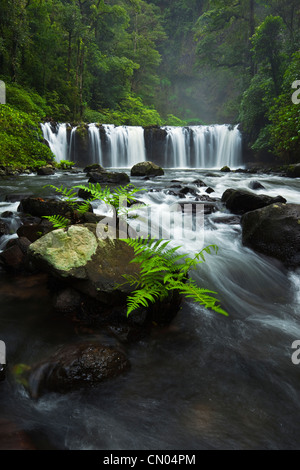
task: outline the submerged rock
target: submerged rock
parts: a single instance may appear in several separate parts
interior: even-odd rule
[[[275,204],[244,214],[241,220],[242,228],[242,236],[243,244],[261,253],[275,258],[283,262],[285,266],[294,268],[300,266],[300,205],[292,204]]]
[[[236,214],[243,214],[247,212],[262,208],[269,205],[276,203],[286,203],[286,201],[283,197],[279,196],[275,197],[271,197],[267,195],[258,195],[246,190],[242,190],[228,189],[223,193],[222,198],[222,202],[224,202],[227,209]]]
[[[141,162],[133,166],[131,170],[131,176],[137,177],[148,176],[160,176],[164,175],[164,170],[160,167],[152,162],[148,161],[144,161],[146,162]]]
[[[265,189],[265,188],[259,181],[253,180],[249,183],[249,188],[253,190]]]
[[[123,352],[119,351],[114,348],[100,344],[91,342],[74,344],[61,347],[60,349],[49,358],[33,367],[28,380],[29,389],[32,397],[37,398],[46,392],[51,392],[66,393],[84,387],[96,385],[108,379],[114,378],[127,371],[130,367],[129,361]]]

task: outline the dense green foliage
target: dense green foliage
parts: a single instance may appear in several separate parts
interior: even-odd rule
[[[251,148],[262,158],[278,156],[287,162],[299,161],[299,106],[291,102],[292,83],[299,79],[300,8],[299,0],[54,0],[0,0],[0,78],[7,83],[7,103],[15,109],[33,115],[65,122],[92,122],[135,125],[183,125],[201,123],[241,122]]]
[[[34,169],[44,165],[52,161],[53,155],[49,148],[43,142],[43,137],[39,123],[40,119],[40,115],[30,115],[20,111],[8,105],[0,105],[0,165],[21,168],[30,168]]]

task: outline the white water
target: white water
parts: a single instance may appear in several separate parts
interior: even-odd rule
[[[99,128],[95,125],[97,124],[91,123],[88,128],[89,136],[90,151],[91,159],[92,163],[97,163],[101,164],[102,162],[102,152],[100,136]]]
[[[167,126],[162,128],[167,132],[165,142],[160,143],[165,153],[163,162],[156,162],[153,156],[154,163],[159,163],[165,168],[220,168],[226,165],[235,168],[242,166],[242,137],[237,125],[233,128],[225,125],[180,127]],[[89,149],[88,155],[80,156],[80,160],[86,163],[98,163],[104,166],[116,168],[130,168],[135,164],[147,160],[147,150],[145,145],[144,130],[141,126],[116,126],[108,124],[103,125],[105,136],[101,137],[100,129],[94,122],[88,125]],[[58,124],[54,131],[49,122],[41,125],[45,139],[49,142],[50,147],[55,156],[57,161],[66,160],[77,161],[76,134],[76,127],[72,128],[69,141],[66,124]]]
[[[58,124],[54,133],[50,123],[45,123],[41,125],[44,137],[44,138],[49,144],[51,150],[55,156],[57,162],[61,162],[63,160],[69,160],[69,155],[67,139],[67,124]]]
[[[201,126],[192,126],[187,128],[175,127],[163,127],[167,131],[165,161],[165,167],[184,168],[220,168],[226,165],[232,168],[237,168],[242,166],[242,141],[241,134],[236,125],[234,128],[224,124],[225,125]]]

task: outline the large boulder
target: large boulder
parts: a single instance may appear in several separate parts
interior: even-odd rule
[[[283,262],[285,266],[293,268],[300,266],[300,205],[292,204],[273,204],[257,210],[244,214],[241,219],[243,244],[261,253],[275,258]]]
[[[29,389],[32,397],[37,398],[45,392],[55,392],[64,393],[88,386],[94,386],[108,379],[116,377],[125,372],[130,368],[130,364],[124,353],[111,347],[96,343],[89,342],[63,346],[49,358],[33,367],[30,374],[28,382]]]
[[[30,242],[26,237],[23,237],[10,240],[6,246],[5,250],[0,253],[0,264],[8,271],[14,272],[25,271],[28,269],[28,262],[27,255],[30,244]]]
[[[84,225],[73,225],[67,230],[60,229],[52,231],[32,244],[29,249],[29,256],[35,264],[63,281],[69,281],[75,289],[107,305],[119,305],[123,303],[127,296],[132,290],[128,284],[124,284],[123,274],[134,275],[139,273],[138,265],[130,263],[134,255],[134,250],[121,240],[110,238],[101,238],[99,231],[100,224],[86,224]],[[117,288],[117,284],[122,284]]]
[[[96,183],[107,185],[107,184],[112,185],[126,185],[130,183],[130,179],[128,175],[126,173],[122,172],[117,172],[97,171],[91,171],[93,172],[89,172],[87,176],[89,177],[89,183],[97,184]]]
[[[137,164],[132,167],[131,172],[131,176],[135,177],[150,176],[160,176],[164,175],[164,171],[162,168],[155,164],[149,161],[145,161]]]
[[[131,276],[136,278],[140,273],[140,265],[131,262],[135,255],[133,249],[120,239],[115,237],[126,238],[127,234],[122,232],[120,227],[115,231],[112,227],[112,223],[107,224],[108,220],[115,220],[106,218],[103,223],[95,224],[74,225],[65,230],[61,229],[52,231],[30,245],[28,255],[33,266],[51,275],[54,290],[59,293],[54,306],[63,313],[74,312],[80,320],[87,324],[94,324],[114,328],[114,336],[124,335],[124,328],[129,329],[125,336],[143,336],[152,322],[161,325],[169,324],[176,315],[183,297],[175,290],[170,292],[168,298],[134,312],[127,319],[127,298],[136,288],[125,281],[123,275]],[[70,299],[70,293],[66,289],[70,287],[80,294],[81,298],[74,303]],[[141,324],[135,320],[145,317]]]
[[[266,195],[258,195],[249,191],[236,189],[228,189],[223,193],[222,197],[222,201],[225,205],[227,209],[236,214],[243,214],[250,211],[256,210],[275,203],[286,203],[286,200],[282,196],[273,197]]]
[[[21,212],[25,214],[29,214],[32,216],[41,218],[45,216],[62,216],[69,219],[73,223],[77,222],[81,219],[81,215],[76,212],[76,205],[70,204],[66,201],[62,201],[57,199],[52,198],[46,199],[35,197],[28,197],[30,198],[23,199],[18,207],[18,212]],[[92,206],[90,206],[89,211],[93,212]],[[81,205],[80,201],[78,201],[78,205]]]
[[[51,216],[58,215],[65,216],[69,215],[73,212],[73,208],[66,202],[55,199],[45,199],[37,197],[30,197],[23,199],[18,207],[18,212],[22,212],[36,217]]]

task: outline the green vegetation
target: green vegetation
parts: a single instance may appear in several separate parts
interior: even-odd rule
[[[137,239],[121,239],[134,249],[135,256],[131,262],[141,264],[140,274],[136,276],[123,276],[128,284],[137,288],[127,300],[127,315],[143,306],[148,307],[150,303],[166,299],[171,291],[175,290],[205,307],[223,315],[228,316],[227,312],[222,309],[217,299],[211,295],[217,293],[206,289],[199,288],[194,280],[190,279],[188,275],[189,271],[205,260],[204,253],[210,254],[213,250],[216,254],[219,248],[213,244],[198,252],[192,259],[186,254],[176,254],[180,247],[167,248],[171,240]],[[112,192],[109,187],[102,188],[99,183],[95,185],[91,183],[87,186],[79,185],[69,188],[46,185],[62,195],[64,200],[81,215],[89,209],[89,204],[94,200],[100,200],[114,207],[118,217],[122,217],[131,209],[126,206],[135,202],[135,194],[142,190],[131,185],[116,188]],[[43,216],[50,221],[55,229],[65,229],[70,225],[71,221],[63,216]],[[76,189],[83,190],[91,195],[87,202],[79,204]],[[123,205],[125,200],[126,204],[125,213]]]
[[[89,183],[89,186],[79,185],[74,186],[69,189],[62,185],[58,187],[54,185],[45,185],[61,195],[64,201],[78,213],[78,215],[82,215],[90,209],[90,203],[93,201],[99,200],[113,207],[116,211],[117,218],[127,216],[132,209],[136,209],[141,206],[136,203],[134,195],[139,192],[143,191],[145,189],[137,188],[130,184],[125,186],[116,187],[113,191],[107,186],[103,188],[99,183],[95,184]],[[70,220],[64,217],[55,215],[56,216],[43,216],[53,223],[54,228],[65,228],[72,223]],[[78,189],[83,191],[89,195],[87,201],[79,203],[77,191]],[[134,207],[129,207],[134,203]]]
[[[69,170],[73,168],[75,164],[75,163],[71,161],[61,160],[60,162],[56,164],[56,166],[58,169],[65,170]]]
[[[149,303],[154,303],[168,298],[170,291],[177,290],[181,294],[205,307],[228,317],[228,313],[221,308],[217,299],[211,295],[217,293],[206,289],[199,288],[195,281],[188,277],[189,271],[194,268],[200,263],[205,261],[204,253],[211,254],[212,251],[218,252],[217,246],[212,245],[205,248],[191,258],[186,254],[180,254],[176,253],[181,247],[167,248],[171,241],[148,239],[129,239],[122,240],[135,250],[135,256],[131,262],[140,264],[141,268],[140,274],[135,276],[123,276],[130,285],[136,288],[132,295],[127,298],[127,315],[143,306],[148,307]]]
[[[47,164],[53,160],[53,155],[49,148],[43,142],[43,138],[41,129],[39,123],[39,116],[22,112],[8,105],[0,105],[0,165],[7,166],[14,168],[30,168],[34,169]]]
[[[291,103],[292,83],[299,78],[300,9],[299,0],[167,0],[16,0],[12,2],[0,0],[0,78],[7,84],[7,103],[13,110],[28,113],[28,120],[47,119],[63,122],[93,122],[120,125],[178,125],[241,122],[250,147],[260,159],[281,159],[283,163],[299,162],[299,118],[300,106]],[[2,147],[1,157],[8,165],[13,153],[15,163],[20,153],[14,135],[6,132],[12,142]],[[33,160],[47,161],[27,146],[19,162]]]

